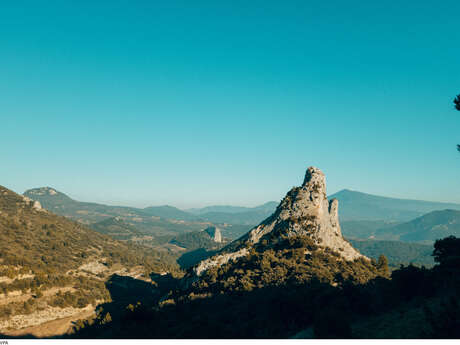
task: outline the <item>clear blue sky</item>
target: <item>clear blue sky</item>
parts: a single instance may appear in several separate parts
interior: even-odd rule
[[[460,154],[454,148],[460,141],[460,113],[453,110],[452,98],[460,91],[460,1],[163,1],[47,1],[3,1],[0,7],[0,184],[19,192],[37,186],[52,186],[78,199],[138,206],[168,204],[184,207],[218,204],[255,205],[270,200],[279,200],[291,186],[300,184],[307,166],[314,165],[326,172],[330,194],[344,188],[388,196],[460,202]]]

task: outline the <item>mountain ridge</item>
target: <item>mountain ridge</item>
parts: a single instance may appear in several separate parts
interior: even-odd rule
[[[381,237],[382,239],[399,240],[407,242],[433,243],[436,240],[452,235],[460,237],[460,210],[445,209],[447,210],[438,210],[430,212],[407,222],[382,229],[377,230],[376,235]]]
[[[376,220],[399,221],[407,221],[432,211],[450,208],[460,210],[460,204],[408,199],[402,199],[380,196],[346,189],[340,191],[329,196],[331,198],[337,198],[341,204],[341,220]]]

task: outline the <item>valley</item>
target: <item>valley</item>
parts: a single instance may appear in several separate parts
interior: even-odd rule
[[[337,275],[341,276],[340,281],[354,281],[361,285],[399,270],[401,265],[415,265],[430,268],[436,266],[432,254],[434,240],[458,234],[456,224],[460,217],[460,210],[441,210],[447,204],[385,198],[346,190],[333,195],[326,206],[321,206],[326,198],[324,177],[321,172],[313,169],[308,172],[303,186],[291,190],[279,205],[273,201],[253,208],[230,206],[212,206],[201,209],[180,210],[171,206],[136,208],[75,201],[63,193],[49,187],[27,190],[22,197],[5,188],[0,192],[3,247],[1,258],[2,268],[0,279],[0,310],[4,316],[0,323],[0,331],[6,335],[63,336],[69,332],[84,333],[106,323],[117,322],[120,309],[127,308],[136,315],[148,305],[171,308],[188,293],[186,300],[205,299],[219,291],[223,293],[237,293],[259,289],[273,289],[297,281],[294,286],[316,278],[323,284],[337,286]],[[125,299],[134,289],[141,289],[134,299]],[[300,248],[305,248],[309,261],[304,261]],[[317,215],[312,207],[325,207]],[[335,262],[341,257],[345,259],[338,267]],[[337,212],[337,202],[346,210]],[[310,229],[306,238],[301,229]],[[304,198],[302,193],[311,193],[312,197]],[[320,249],[326,245],[326,257]],[[432,211],[416,218],[422,211]],[[348,269],[344,264],[355,262]],[[321,218],[325,211],[329,218]],[[240,272],[253,272],[247,276]],[[323,233],[320,229],[332,229]],[[347,240],[340,240],[342,234]]]

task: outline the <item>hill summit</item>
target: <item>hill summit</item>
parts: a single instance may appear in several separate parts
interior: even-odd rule
[[[338,216],[338,200],[334,199],[328,201],[326,191],[326,181],[324,173],[316,167],[308,167],[303,184],[299,187],[292,188],[283,199],[273,214],[242,237],[225,247],[218,255],[203,261],[194,268],[195,273],[198,277],[209,268],[226,263],[231,260],[235,260],[250,253],[247,249],[255,245],[271,246],[286,238],[298,236],[306,236],[310,238],[319,246],[337,252],[343,259],[351,261],[363,256],[346,241],[342,236]]]

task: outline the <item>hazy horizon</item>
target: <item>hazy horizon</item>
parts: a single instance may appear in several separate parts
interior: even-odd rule
[[[142,202],[138,201],[123,201],[123,199],[118,199],[121,201],[100,199],[82,199],[75,195],[71,195],[60,189],[49,186],[41,186],[27,189],[23,191],[12,191],[22,194],[31,189],[47,187],[52,188],[59,192],[63,193],[74,200],[81,202],[92,202],[114,206],[121,206],[139,208],[163,206],[172,206],[185,211],[192,209],[197,209],[212,206],[225,206],[246,207],[250,208],[259,206],[271,202],[279,202],[285,197],[285,193],[277,199],[267,200],[252,204],[245,204],[244,201],[235,203],[226,203],[225,201],[214,203],[210,202],[199,204],[195,204],[191,206],[182,206],[166,202],[164,203],[158,203],[147,201]],[[378,195],[348,188],[344,188],[333,192],[328,192],[328,197],[332,196],[332,195],[346,190],[354,192],[358,192],[382,197],[399,199],[414,200],[432,202],[449,203],[460,204],[455,202],[439,200],[413,199],[411,198],[386,195]]]
[[[168,204],[182,208],[219,204],[253,206],[283,198],[286,190],[301,183],[307,166],[315,165],[326,173],[329,194],[345,189],[399,198],[460,203],[460,155],[456,150],[459,137],[460,116],[453,108],[452,100],[460,91],[458,28],[459,1],[419,2],[415,5],[393,3],[345,2],[311,3],[301,1],[234,3],[197,2],[191,7],[177,1],[161,4],[138,1],[126,2],[99,1],[91,4],[51,2],[37,4],[28,1],[3,4],[0,19],[3,34],[0,38],[0,84],[2,115],[0,146],[2,165],[0,184],[18,192],[41,186],[51,186],[79,200],[135,206]]]

